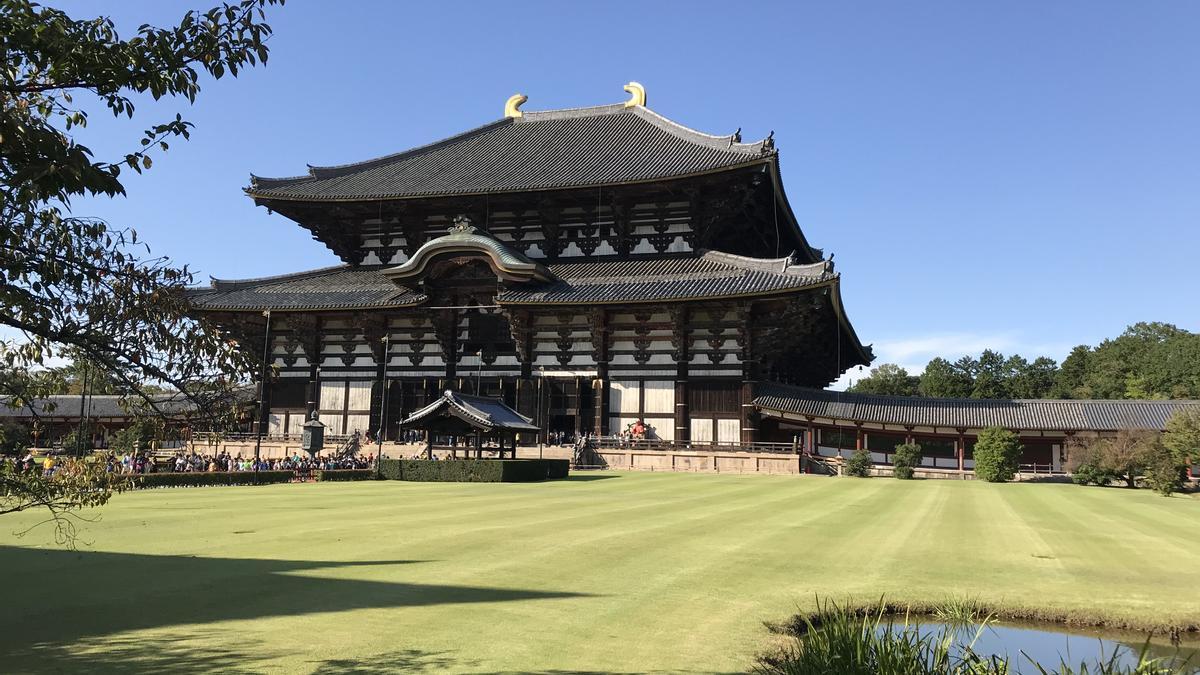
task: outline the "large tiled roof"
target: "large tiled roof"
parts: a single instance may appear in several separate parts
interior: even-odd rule
[[[912,426],[977,429],[992,426],[1018,430],[1077,431],[1112,431],[1131,428],[1162,429],[1175,410],[1190,406],[1200,408],[1200,401],[1130,400],[1007,400],[957,399],[869,395],[804,388],[772,383],[760,383],[756,391],[755,405],[769,415],[772,411],[847,421]]]
[[[788,259],[768,260],[749,258],[716,252],[709,252],[697,257],[671,259],[578,263],[565,263],[549,267],[560,280],[545,284],[524,286],[503,292],[498,297],[498,302],[510,304],[622,303],[733,297],[779,293],[822,284],[836,278],[828,262],[805,265],[791,264]]]
[[[683,127],[643,107],[618,105],[527,113],[518,118],[506,118],[428,145],[359,163],[328,167],[310,167],[309,175],[289,178],[253,178],[247,193],[257,198],[309,201],[413,198],[455,194],[482,194],[644,182],[700,174],[758,162],[775,154],[771,141],[743,144],[734,136],[712,136]]]
[[[193,305],[206,310],[333,310],[401,307],[419,304],[425,300],[425,296],[398,286],[384,276],[379,267],[361,267],[338,266],[311,271],[265,278],[230,281],[213,279],[211,288],[193,289],[190,294]]]
[[[699,257],[552,264],[549,269],[557,279],[549,282],[530,282],[510,287],[497,296],[498,303],[515,305],[628,303],[767,295],[821,285],[837,278],[828,262],[803,265],[791,264],[787,259],[763,260],[709,251]],[[326,310],[387,308],[420,305],[427,297],[396,285],[385,276],[387,268],[340,266],[285,276],[237,281],[214,280],[212,288],[192,290],[192,303],[203,310]]]

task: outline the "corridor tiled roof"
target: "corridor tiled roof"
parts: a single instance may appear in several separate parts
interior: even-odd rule
[[[52,395],[30,401],[26,404],[13,406],[11,399],[0,399],[0,418],[52,418],[79,419],[82,409],[83,414],[92,419],[124,419],[131,418],[144,411],[146,404],[144,400],[134,396],[106,394],[89,394],[85,397],[78,394]],[[160,395],[152,397],[160,412],[179,413],[193,410],[196,405],[179,395]]]
[[[697,257],[596,262],[561,263],[548,266],[557,281],[516,284],[496,296],[499,304],[628,303],[767,295],[817,286],[837,278],[828,262],[803,265],[791,264],[787,259],[763,260],[710,251]],[[234,281],[213,280],[212,287],[191,290],[192,303],[203,310],[334,310],[405,307],[422,304],[427,297],[394,284],[385,275],[387,268],[339,266],[284,276]]]
[[[426,296],[398,286],[382,275],[379,267],[363,267],[338,266],[273,277],[230,281],[213,279],[211,288],[191,289],[189,294],[193,305],[205,310],[228,310],[237,311],[275,309],[284,310],[300,310],[388,308],[410,306],[424,302]]]
[[[1076,431],[1113,431],[1123,429],[1162,429],[1175,411],[1187,407],[1200,408],[1200,401],[1188,400],[999,400],[931,398],[871,395],[804,388],[772,383],[760,383],[756,390],[755,406],[769,416],[774,412],[857,422],[913,426],[974,429],[996,426],[1017,430]]]
[[[309,175],[287,178],[253,177],[247,193],[255,198],[309,201],[369,199],[396,199],[445,195],[496,193],[642,182],[700,174],[758,162],[775,154],[771,140],[741,144],[735,136],[712,136],[686,128],[642,106],[615,105],[525,113],[521,118],[505,118],[425,146],[363,162],[331,167],[310,167]]]

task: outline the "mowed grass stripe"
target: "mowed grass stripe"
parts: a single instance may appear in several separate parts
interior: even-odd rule
[[[158,490],[118,496],[86,532],[94,547],[66,556],[42,532],[17,540],[8,534],[34,518],[20,514],[0,521],[0,567],[36,571],[35,583],[8,585],[0,618],[0,660],[8,671],[64,670],[73,665],[99,671],[210,670],[217,657],[252,671],[301,672],[360,669],[489,672],[552,670],[707,672],[744,670],[768,639],[760,621],[781,619],[821,597],[928,601],[968,594],[993,602],[1157,620],[1164,616],[1198,619],[1192,589],[1200,586],[1200,548],[1183,534],[1200,529],[1200,502],[1118,490],[1089,490],[1067,485],[993,485],[970,482],[627,472],[613,478],[528,485],[370,483]],[[29,642],[41,642],[41,655],[29,652]]]
[[[1192,615],[1197,610],[1196,595],[1189,590],[1200,586],[1200,570],[1184,561],[1196,559],[1200,553],[1165,554],[1156,544],[1161,541],[1130,529],[1127,523],[1122,523],[1122,514],[1136,505],[1119,500],[1120,508],[1113,508],[1113,503],[1097,505],[1090,499],[1077,500],[1072,486],[1058,486],[1060,491],[1029,491],[1027,495],[1035,518],[1043,520],[1045,529],[1056,528],[1056,553],[1075,575],[1075,587],[1088,590],[1083,603],[1065,596],[1059,603],[1088,612],[1098,607],[1115,606],[1114,614],[1131,617],[1145,616],[1145,611],[1152,608],[1159,618]],[[1183,529],[1197,527],[1196,512],[1180,511],[1174,520]],[[1066,595],[1060,587],[1043,591],[1052,597]],[[1147,579],[1161,579],[1161,584],[1147,584]],[[1097,507],[1103,509],[1103,515],[1097,513]]]

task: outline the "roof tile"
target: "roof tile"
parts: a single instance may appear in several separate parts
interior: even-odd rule
[[[1030,400],[954,399],[871,395],[813,389],[766,382],[758,386],[754,403],[759,409],[810,416],[868,423],[955,428],[980,428],[996,426],[1019,430],[1074,431],[1113,431],[1126,428],[1163,429],[1167,421],[1177,409],[1192,406],[1200,408],[1200,401],[1180,400],[1075,400],[1054,399]]]

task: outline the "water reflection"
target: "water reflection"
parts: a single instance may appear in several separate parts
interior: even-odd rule
[[[1181,668],[1180,673],[1200,674],[1200,642],[1184,642],[1175,646],[1165,637],[1151,636],[1148,645],[1146,635],[1123,631],[1097,630],[1031,622],[990,622],[981,630],[978,624],[949,625],[937,621],[914,617],[909,620],[912,625],[905,626],[902,618],[897,617],[891,627],[881,626],[880,630],[917,630],[920,636],[940,636],[945,631],[952,631],[959,650],[971,643],[973,651],[981,655],[1007,655],[1013,673],[1041,673],[1030,659],[1053,673],[1062,663],[1077,668],[1085,662],[1091,671],[1098,662],[1113,663],[1131,669],[1138,664],[1140,654],[1145,650],[1148,659],[1162,659],[1160,665]]]

